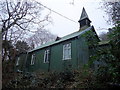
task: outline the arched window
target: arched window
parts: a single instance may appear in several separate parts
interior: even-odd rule
[[[71,59],[71,43],[69,43],[64,45],[63,46],[63,60]]]
[[[18,66],[19,65],[20,57],[17,58],[16,66]]]
[[[45,50],[44,55],[44,63],[49,63],[50,50]]]
[[[32,54],[31,61],[31,63],[29,64],[34,65],[35,63],[35,54]]]

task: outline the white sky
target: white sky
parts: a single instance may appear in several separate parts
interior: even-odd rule
[[[93,25],[98,35],[99,34],[102,32],[108,32],[104,29],[105,30],[98,30],[101,28],[106,28],[106,29],[110,27],[111,27],[111,26],[107,24],[105,20],[107,20],[107,16],[105,12],[99,7],[101,6],[100,1],[103,1],[101,0],[74,0],[74,5],[70,4],[73,0],[39,0],[42,4],[61,14],[77,22],[78,22],[78,19],[79,21],[81,14],[83,6],[84,7],[87,13],[89,18],[92,22],[91,25]],[[76,23],[66,19],[60,16],[53,12],[51,12],[51,16],[53,21],[53,24],[47,26],[46,28],[50,30],[48,31],[51,31],[51,33],[55,34],[61,37],[62,37],[69,34],[79,30],[79,23]],[[49,11],[46,9],[44,9],[44,13],[46,13]]]

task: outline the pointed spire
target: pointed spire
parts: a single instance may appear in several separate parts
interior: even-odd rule
[[[87,18],[89,19],[87,14],[84,8],[84,6],[82,12],[79,22],[80,21],[84,19]]]
[[[82,12],[82,13],[79,21],[78,21],[80,25],[80,29],[84,28],[85,27],[89,27],[91,22],[89,19],[89,18],[84,8],[84,6]]]

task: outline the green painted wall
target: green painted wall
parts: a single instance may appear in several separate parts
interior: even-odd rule
[[[76,64],[77,57],[76,54],[76,40],[72,39],[73,40],[69,40],[53,46],[51,48],[51,57],[50,61],[51,59],[50,64],[50,70],[57,71],[62,71],[73,68],[77,67]],[[63,60],[63,45],[66,44],[69,43],[71,43],[71,56],[72,54],[71,59],[65,60]]]
[[[62,71],[81,68],[82,67],[86,64],[88,63],[89,57],[91,55],[92,51],[89,50],[89,48],[86,37],[84,35],[80,35],[80,36],[75,37],[71,39],[67,40],[63,42],[61,42],[51,46],[43,48],[39,50],[34,51],[29,53],[27,57],[26,66],[26,71],[31,72],[38,70],[41,71]],[[71,55],[71,59],[67,60],[63,60],[63,45],[69,43],[71,43],[71,52],[72,50]],[[48,63],[44,63],[44,54],[45,50],[46,50],[49,49],[50,51],[50,62]],[[35,54],[36,58],[35,60],[35,64],[34,65],[30,65],[32,54]],[[25,56],[20,56],[23,57],[25,58]]]
[[[78,68],[80,68],[84,66],[84,65],[88,63],[89,57],[88,59],[89,55],[88,44],[87,45],[86,38],[82,36],[80,36],[78,40],[78,45],[77,43],[78,47],[77,45],[78,50],[77,48],[78,52]]]
[[[80,37],[78,38],[74,38],[70,40],[65,41],[55,45],[45,48],[44,48],[40,50],[34,51],[36,52],[29,53],[29,56],[27,60],[28,60],[27,63],[28,72],[29,71],[34,71],[38,70],[43,71],[63,71],[71,69],[76,69],[82,66],[84,65],[82,64],[86,64],[88,60],[88,49],[87,44],[84,37]],[[63,60],[63,45],[68,43],[71,43],[71,59],[67,60]],[[50,49],[50,62],[48,63],[44,63],[44,53],[46,49]],[[34,65],[30,65],[31,57],[33,53],[37,56],[36,57],[35,64]]]
[[[77,62],[76,64],[77,59],[76,48],[76,40],[72,39],[73,40],[70,40],[60,43],[56,45],[54,45],[50,47],[45,48],[40,50],[34,51],[36,52],[29,53],[28,60],[27,58],[27,63],[26,67],[28,68],[28,71],[33,71],[37,70],[46,71],[62,71],[70,68],[74,68],[77,67]],[[68,43],[71,43],[71,49],[72,53],[71,51],[72,55],[71,53],[72,57],[71,55],[72,58],[69,60],[63,60],[63,45]],[[46,49],[50,49],[50,62],[48,63],[44,63],[44,53]],[[34,65],[30,65],[31,59],[31,57],[33,53],[37,56],[36,57],[35,64]]]
[[[29,58],[27,59],[27,63],[26,67],[27,67],[29,72],[30,72],[40,69],[42,71],[48,71],[48,64],[50,63],[44,63],[44,52],[45,50],[43,48],[42,50],[34,51],[36,52],[29,53]],[[34,55],[36,56],[34,65],[29,64],[31,63],[31,60],[32,54],[36,54]]]
[[[15,71],[19,70],[22,71],[23,71],[25,64],[26,54],[20,54],[17,58],[16,56],[16,59],[15,68],[16,66]],[[18,58],[19,57],[20,57],[19,64],[17,67],[16,65]]]

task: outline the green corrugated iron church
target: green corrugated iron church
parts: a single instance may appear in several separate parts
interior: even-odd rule
[[[100,41],[95,31],[93,26],[90,25],[91,21],[90,21],[86,12],[84,8],[83,8],[81,16],[79,21],[80,27],[78,31],[71,34],[63,37],[61,38],[57,38],[55,41],[47,43],[30,51],[24,54],[20,54],[16,61],[16,70],[21,70],[19,71],[26,70],[28,72],[32,72],[37,70],[44,71],[62,71],[70,69],[77,69],[88,63],[89,59],[89,55],[90,56],[92,52],[89,46],[88,41],[89,41],[85,36],[84,34],[88,32],[89,32],[94,35],[90,38],[95,38],[98,43]]]

